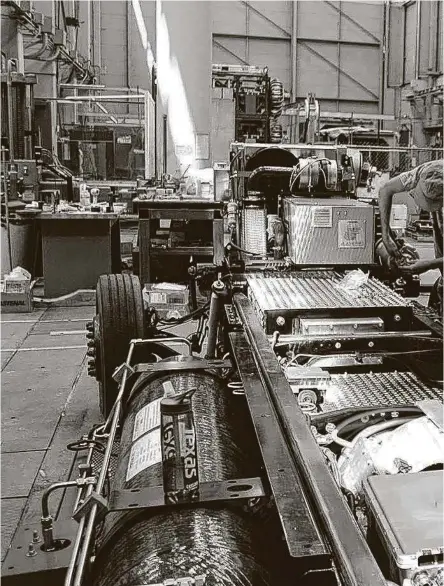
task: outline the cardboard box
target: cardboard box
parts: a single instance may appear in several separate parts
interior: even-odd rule
[[[174,287],[174,284],[166,284],[170,286],[163,287],[162,284],[157,284],[153,286],[153,284],[146,284],[144,291],[144,295],[149,303],[149,304],[154,306],[161,305],[188,305],[189,301],[189,290],[184,286],[177,285],[179,286]]]
[[[10,286],[7,291],[5,288],[5,280],[0,283],[1,311],[3,313],[28,313],[33,311],[33,299],[32,292],[33,284],[28,281],[25,283],[20,283],[21,287],[19,290],[18,284],[12,291]]]

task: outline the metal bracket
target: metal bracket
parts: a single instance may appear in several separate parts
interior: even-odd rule
[[[35,584],[39,583],[54,584],[60,584],[58,578],[65,573],[70,560],[78,526],[73,519],[64,520],[57,521],[57,536],[63,539],[67,545],[64,549],[58,549],[51,552],[45,552],[41,550],[39,542],[34,544],[36,555],[31,557],[26,556],[29,544],[33,539],[33,532],[41,533],[41,523],[33,524],[21,523],[6,554],[2,567],[2,583],[6,586],[14,584]]]
[[[114,374],[113,372],[112,378],[119,384],[121,384],[125,370],[128,374],[128,377],[132,375],[134,373],[134,369],[126,363],[123,363],[115,369]]]
[[[196,359],[179,361],[163,361],[155,363],[143,363],[135,365],[133,371],[135,373],[149,373],[174,371],[195,370],[203,370],[228,369],[232,368],[232,364],[230,360],[212,359]]]
[[[441,402],[435,399],[436,400],[422,400],[417,402],[416,404],[423,412],[427,417],[430,420],[439,428],[441,432],[444,431],[444,416],[442,404]]]
[[[88,476],[92,474],[94,465],[92,463],[88,464],[86,463],[82,463],[78,465],[78,469],[80,474],[84,473]]]
[[[94,476],[90,476],[88,477],[81,477],[76,479],[76,483],[78,487],[81,487],[91,485],[95,485],[97,482],[97,478]],[[79,467],[81,466],[80,464]]]
[[[242,328],[242,324],[238,316],[237,310],[236,310],[234,306],[230,304],[226,304],[224,307],[226,318],[227,318],[228,326],[234,329],[240,329]]]
[[[192,577],[188,576],[188,577],[179,578],[175,579],[167,579],[161,583],[151,584],[142,584],[138,586],[205,586],[206,580],[206,576],[200,576]]]
[[[107,514],[109,510],[108,501],[103,497],[96,492],[92,492],[78,507],[74,512],[72,516],[78,523],[82,517],[88,515],[94,505],[98,505],[98,512],[97,516],[99,519]]]
[[[230,501],[242,499],[248,499],[267,496],[260,477],[253,477],[224,481],[220,481],[201,483],[199,489],[199,498],[190,502],[185,502],[174,504],[166,503],[163,486],[156,486],[143,489],[136,489],[116,490],[112,492],[110,500],[109,512],[162,507],[167,506],[194,505],[198,505],[203,502],[216,501]]]

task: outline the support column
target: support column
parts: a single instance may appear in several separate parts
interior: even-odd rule
[[[291,100],[294,105],[297,100],[297,40],[298,18],[298,1],[292,1],[292,22],[291,45]],[[298,128],[295,126],[300,122],[298,116],[291,116],[292,123],[290,135],[290,140],[293,144],[297,141],[298,133]]]

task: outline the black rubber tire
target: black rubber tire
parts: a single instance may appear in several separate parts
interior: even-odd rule
[[[112,376],[116,368],[126,361],[130,340],[136,338],[144,338],[144,307],[140,282],[137,276],[125,274],[112,274],[99,276],[96,291],[96,310],[99,324],[100,336],[96,359],[100,364],[99,399],[101,413],[106,419],[117,397],[118,387]]]

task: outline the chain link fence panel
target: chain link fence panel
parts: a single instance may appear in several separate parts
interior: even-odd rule
[[[443,158],[443,149],[439,148],[396,147],[389,147],[373,146],[362,144],[357,145],[347,145],[348,148],[356,148],[362,153],[363,159],[363,163],[367,163],[371,166],[377,168],[378,172],[389,173],[390,177],[398,175],[398,174],[409,170],[423,163]]]

